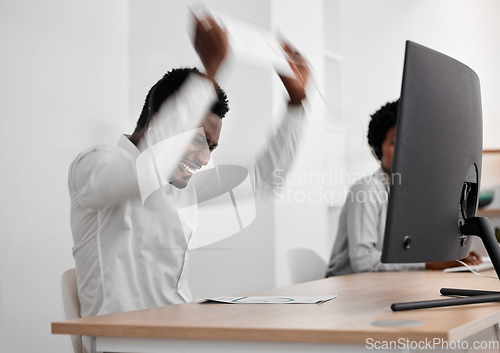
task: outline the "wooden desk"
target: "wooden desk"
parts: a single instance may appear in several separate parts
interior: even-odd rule
[[[335,277],[256,293],[262,295],[317,295],[338,294],[337,298],[322,304],[185,304],[162,307],[153,309],[52,323],[52,333],[96,336],[97,351],[122,352],[295,352],[348,352],[364,350],[369,343],[409,340],[414,343],[437,340],[452,341],[461,341],[490,329],[489,337],[498,338],[495,330],[500,319],[500,303],[489,303],[473,305],[401,312],[392,312],[389,305],[394,302],[435,299],[440,298],[439,289],[443,287],[500,290],[499,279],[479,277],[469,273],[443,273],[439,271],[420,271],[416,272],[391,272],[369,273]],[[394,327],[376,326],[373,322],[387,320],[412,320],[422,323],[416,326]],[[490,271],[482,273],[495,274]]]

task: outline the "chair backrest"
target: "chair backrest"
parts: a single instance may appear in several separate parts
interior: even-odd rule
[[[320,279],[325,277],[326,269],[327,265],[325,260],[324,260],[313,250],[306,248],[296,248],[288,251],[287,257],[292,280],[295,283],[300,283]]]
[[[80,318],[80,305],[78,297],[78,291],[77,286],[76,273],[75,268],[66,270],[62,275],[61,280],[62,301],[64,317],[67,320],[78,318]],[[71,335],[70,338],[72,348],[74,353],[83,353],[82,344],[82,340],[81,336]]]

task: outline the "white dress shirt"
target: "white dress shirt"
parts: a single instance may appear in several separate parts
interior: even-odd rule
[[[188,253],[189,243],[196,226],[197,213],[196,192],[191,184],[181,190],[167,184],[161,191],[165,194],[161,209],[146,208],[142,201],[137,180],[136,161],[141,152],[141,143],[138,149],[126,136],[122,136],[116,146],[96,146],[80,153],[70,166],[68,181],[71,205],[71,224],[74,243],[73,254],[75,259],[79,297],[82,317],[137,310],[192,301],[187,281]],[[253,184],[261,189],[272,188],[279,179],[273,177],[273,170],[278,169],[286,172],[290,167],[306,120],[303,108],[290,106],[277,132],[270,140],[266,149],[259,154],[248,170]],[[176,121],[174,130],[181,131],[196,127],[201,120],[199,114],[204,115],[216,97],[213,87],[208,81],[196,75],[191,75],[169,104],[182,108],[187,104],[202,106],[198,111],[192,111],[186,116],[193,116],[192,121]],[[161,123],[172,120],[160,118],[155,119],[156,133],[165,131],[165,136],[173,134]],[[92,341],[85,339],[84,344],[86,352],[92,352]],[[156,142],[164,137],[157,135]],[[180,208],[179,204],[191,206]]]

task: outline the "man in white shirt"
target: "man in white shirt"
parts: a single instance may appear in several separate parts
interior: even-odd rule
[[[188,181],[195,171],[208,163],[211,152],[218,146],[223,116],[228,111],[226,95],[215,82],[215,77],[226,56],[228,47],[227,35],[211,17],[197,21],[195,47],[205,67],[205,75],[194,69],[179,69],[171,71],[151,89],[134,133],[130,136],[121,136],[117,146],[96,146],[80,153],[71,165],[69,172],[69,188],[71,204],[71,222],[74,244],[73,252],[76,264],[78,291],[82,316],[101,315],[187,302],[191,300],[187,279],[188,253],[189,243],[196,224],[196,192]],[[305,122],[305,115],[301,103],[306,97],[305,90],[309,75],[307,64],[299,53],[284,44],[284,48],[290,57],[290,64],[296,78],[281,77],[290,98],[287,114],[266,148],[248,168],[254,187],[263,188],[274,186],[273,170],[287,170],[291,165]],[[139,188],[138,173],[142,172],[136,163],[139,156],[166,139],[172,138],[191,130],[190,143],[173,151],[163,151],[166,155],[181,152],[171,165],[168,174],[157,176],[168,181],[160,190],[162,197],[161,208],[146,207]],[[86,352],[93,352],[93,342],[85,337],[83,346]]]

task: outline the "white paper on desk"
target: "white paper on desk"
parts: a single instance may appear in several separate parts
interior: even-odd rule
[[[320,304],[330,300],[336,298],[336,295],[329,295],[327,296],[259,296],[254,296],[246,297],[248,296],[238,297],[224,297],[204,298],[195,300],[198,303],[207,303],[212,302],[232,304]]]

